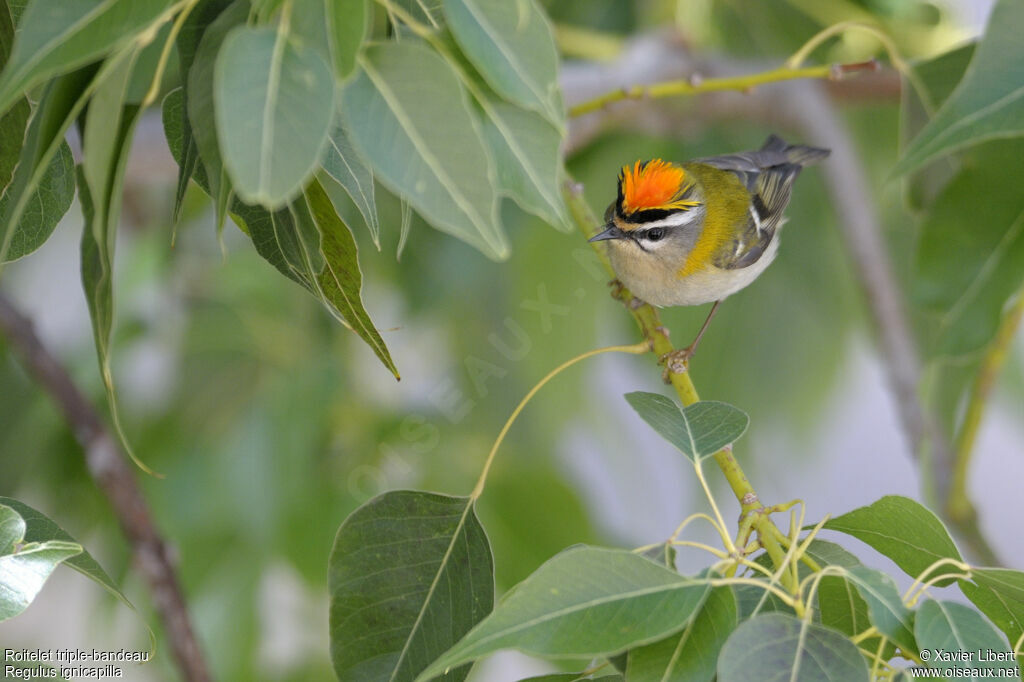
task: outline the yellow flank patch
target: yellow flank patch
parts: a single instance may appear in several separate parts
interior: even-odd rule
[[[691,169],[702,186],[705,204],[705,213],[702,229],[696,243],[678,272],[678,277],[683,278],[705,269],[712,263],[714,255],[733,238],[736,232],[746,225],[748,213],[748,194],[736,176],[731,173],[709,166],[700,164]]]
[[[638,161],[632,166],[624,166],[620,173],[620,180],[623,197],[623,212],[627,214],[642,210],[655,209],[671,210],[692,207],[697,203],[679,198],[689,185],[683,168],[660,159],[653,159],[645,163]]]

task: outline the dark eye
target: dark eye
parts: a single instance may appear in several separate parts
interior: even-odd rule
[[[652,228],[646,231],[645,236],[647,240],[652,242],[661,240],[664,237],[665,231],[663,228]]]

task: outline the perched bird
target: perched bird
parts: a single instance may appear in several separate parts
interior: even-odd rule
[[[803,167],[827,157],[830,150],[791,144],[772,134],[759,150],[699,159],[680,164],[654,159],[623,167],[618,178],[618,197],[606,210],[604,229],[589,241],[607,241],[609,257],[618,278],[635,296],[656,306],[693,305],[716,302],[692,345],[664,357],[668,368],[687,364],[722,299],[747,286],[765,270],[777,253],[784,210],[790,199],[793,182]]]

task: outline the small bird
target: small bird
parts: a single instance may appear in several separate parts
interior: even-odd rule
[[[830,150],[802,145],[791,145],[771,134],[759,150],[698,159],[680,164],[654,159],[623,167],[618,178],[618,196],[606,210],[604,229],[589,241],[607,241],[610,260],[619,280],[637,297],[656,306],[693,305],[715,303],[692,345],[664,356],[667,371],[683,371],[722,300],[750,284],[767,268],[777,254],[784,210],[790,199],[793,183],[803,166],[826,158]]]

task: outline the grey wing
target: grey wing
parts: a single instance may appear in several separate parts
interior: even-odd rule
[[[790,145],[781,138],[773,134],[769,136],[761,148],[757,150],[697,159],[696,162],[703,163],[724,170],[730,171],[737,175],[751,193],[756,190],[758,177],[762,172],[773,167],[792,164],[800,167],[814,163],[828,156],[829,150],[802,145]]]

